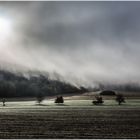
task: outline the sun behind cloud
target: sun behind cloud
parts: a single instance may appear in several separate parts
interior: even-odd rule
[[[7,39],[11,36],[12,32],[12,21],[9,19],[5,17],[0,17],[0,41],[6,41],[6,39]]]

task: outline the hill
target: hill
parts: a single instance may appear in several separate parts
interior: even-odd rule
[[[35,76],[34,75],[30,75],[28,78],[21,74],[16,74],[6,71],[2,71],[1,69],[0,74],[0,97],[3,98],[3,97],[5,98],[10,97],[8,98],[15,97],[34,97],[38,95],[38,94],[42,94],[44,96],[53,96],[59,94],[64,94],[79,93],[79,94],[84,92],[87,91],[85,88],[78,88],[68,83],[63,82],[58,80],[51,80],[47,75],[39,74]]]

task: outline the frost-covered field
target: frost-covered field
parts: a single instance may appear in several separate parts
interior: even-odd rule
[[[7,102],[4,108],[1,103],[0,108],[0,138],[140,138],[140,100],[127,100],[125,104],[119,107],[114,100],[105,100],[104,105],[98,106],[92,105],[92,100],[65,100],[64,105],[56,105],[53,100],[46,100],[42,102],[42,105],[37,105],[36,101],[27,101]]]
[[[51,100],[44,100],[39,106],[38,103],[35,101],[12,101],[6,102],[6,106],[4,107],[3,107],[1,102],[0,107],[1,111],[4,110],[12,108],[18,109],[19,108],[33,109],[33,108],[37,109],[36,108],[40,109],[55,108],[72,108],[70,107],[75,108],[88,108],[86,107],[94,109],[99,108],[109,108],[107,109],[112,108],[139,108],[140,106],[140,99],[132,99],[126,100],[126,103],[124,103],[120,106],[118,106],[117,102],[114,101],[116,100],[104,100],[104,104],[102,105],[96,106],[92,104],[92,100],[65,100],[64,104],[56,104],[54,103],[54,99],[49,99]]]

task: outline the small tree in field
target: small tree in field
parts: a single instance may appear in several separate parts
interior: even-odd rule
[[[55,103],[64,103],[64,100],[62,96],[57,96],[56,100],[55,98]]]
[[[5,102],[6,102],[5,98],[2,99],[3,106],[5,106]]]
[[[99,105],[100,103],[100,105],[104,103],[104,102],[101,96],[96,96],[95,99],[96,97],[96,101],[91,102],[95,105]]]
[[[42,104],[41,103],[45,98],[43,94],[44,93],[39,93],[37,96],[37,100],[38,104]]]
[[[121,103],[125,103],[125,99],[123,95],[122,94],[118,94],[116,97],[116,101],[118,102],[118,105],[121,105]]]

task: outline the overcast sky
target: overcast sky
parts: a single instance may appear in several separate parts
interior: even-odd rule
[[[94,1],[90,2],[51,2],[48,1],[44,2],[0,2],[0,18],[2,22],[4,19],[8,21],[10,25],[7,29],[8,34],[4,38],[0,37],[0,65],[2,69],[18,70],[20,71],[31,70],[36,71],[36,70],[48,72],[51,78],[55,78],[56,73],[61,74],[61,79],[74,84],[79,85],[94,86],[97,82],[116,83],[114,84],[134,82],[140,83],[140,9],[140,2],[98,2]],[[5,31],[3,25],[0,28],[3,28],[3,33],[0,33],[1,37]]]

